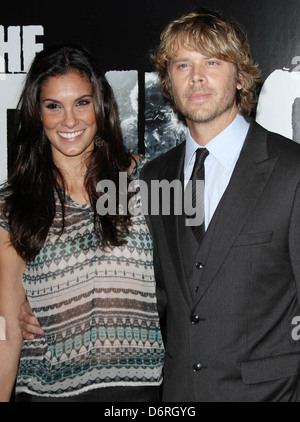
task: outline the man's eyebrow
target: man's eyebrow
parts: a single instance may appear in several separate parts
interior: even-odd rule
[[[192,60],[190,58],[183,56],[182,57],[178,56],[173,58],[169,61],[175,63],[177,62],[186,61]],[[220,59],[219,59],[215,56],[203,56],[203,59],[208,60],[222,60]]]
[[[170,60],[170,62],[175,63],[184,61],[188,61],[191,60],[187,58],[183,56],[184,57],[176,57]]]

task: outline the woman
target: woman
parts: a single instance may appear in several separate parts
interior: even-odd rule
[[[102,216],[97,213],[97,202],[102,194],[96,191],[100,180],[111,180],[119,191],[119,172],[128,172],[128,184],[139,175],[143,162],[142,158],[133,157],[124,150],[112,90],[92,57],[84,49],[74,46],[59,46],[47,49],[37,55],[28,74],[24,90],[20,99],[16,140],[19,154],[14,169],[0,194],[0,315],[6,323],[6,340],[0,342],[0,402],[9,400],[17,372],[16,401],[158,401],[158,386],[162,383],[163,348],[156,303],[151,237],[143,216],[113,215]],[[26,296],[41,327],[41,334],[22,343],[17,316]],[[126,193],[128,203],[131,194]]]

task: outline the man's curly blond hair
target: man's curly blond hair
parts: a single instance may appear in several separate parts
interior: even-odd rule
[[[237,23],[225,19],[217,13],[204,9],[200,9],[184,15],[181,18],[170,23],[163,32],[161,36],[161,42],[156,51],[151,52],[151,56],[161,80],[161,89],[165,97],[172,101],[173,97],[172,92],[172,85],[169,73],[169,65],[171,61],[176,55],[181,45],[187,49],[198,52],[210,58],[215,58],[235,64],[236,70],[236,82],[242,84],[242,89],[237,91],[236,100],[240,113],[244,116],[249,116],[257,101],[256,87],[261,77],[261,72],[257,64],[254,63],[247,38],[244,32]]]

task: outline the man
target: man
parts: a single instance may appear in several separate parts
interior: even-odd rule
[[[175,212],[177,195],[171,201],[171,215],[150,215],[148,220],[155,242],[155,260],[160,304],[164,290],[167,303],[166,363],[164,377],[163,401],[235,402],[298,401],[300,397],[299,369],[300,365],[300,343],[294,334],[300,311],[300,233],[299,229],[300,207],[300,147],[279,135],[269,133],[253,121],[246,120],[255,102],[255,87],[261,73],[253,62],[246,38],[239,26],[206,9],[186,15],[169,25],[163,33],[155,58],[163,92],[174,104],[175,109],[184,115],[188,128],[186,142],[148,164],[142,176],[149,186],[155,181],[168,181],[181,180],[183,184],[193,177],[197,149],[206,149],[201,179],[204,183],[205,222],[196,231],[187,224],[188,218]],[[149,188],[149,203],[156,201]]]

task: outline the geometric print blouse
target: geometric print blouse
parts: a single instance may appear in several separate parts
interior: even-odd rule
[[[156,292],[153,264],[153,243],[143,215],[133,216],[126,245],[104,251],[95,240],[93,212],[89,204],[79,205],[66,196],[65,231],[58,237],[56,228],[60,227],[60,203],[57,199],[57,213],[44,246],[34,260],[27,263],[27,267],[23,275],[23,285],[30,304],[45,334],[30,341],[24,341],[21,354],[16,387],[16,393],[26,393],[51,397],[66,397],[76,395],[96,388],[120,386],[156,386],[162,384],[162,370],[164,362],[164,350],[157,309]],[[140,159],[135,170],[136,178],[145,163],[145,159]],[[5,218],[1,216],[0,225],[9,231]]]

